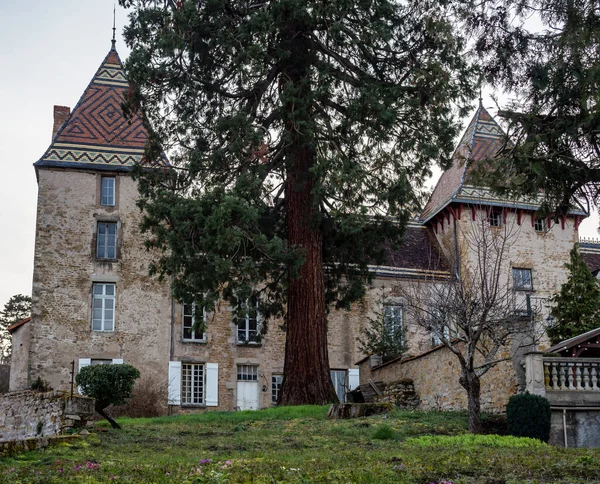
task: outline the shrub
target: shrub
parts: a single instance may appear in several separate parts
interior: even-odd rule
[[[543,397],[527,393],[512,396],[509,400],[506,408],[509,434],[516,436],[536,438],[545,442],[549,441],[551,421],[551,411],[549,401]]]
[[[31,389],[38,392],[47,392],[52,390],[52,388],[49,383],[49,382],[42,379],[38,375],[38,377],[31,385]]]
[[[87,366],[81,369],[76,377],[76,382],[83,394],[91,397],[95,399],[95,410],[106,419],[110,422],[114,429],[121,427],[108,415],[103,411],[110,405],[122,405],[132,396],[132,392],[135,381],[140,375],[138,370],[131,365],[121,364],[116,364],[112,365],[105,365]]]
[[[117,417],[124,416],[134,418],[146,417],[145,418],[157,417],[166,415],[167,405],[167,385],[165,381],[163,384],[161,379],[149,376],[145,376],[137,381],[133,389],[132,397],[124,405],[114,406],[109,409],[112,416]]]

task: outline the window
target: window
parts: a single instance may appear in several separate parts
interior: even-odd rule
[[[400,305],[384,305],[384,326],[389,336],[395,339],[402,339],[403,335],[403,307]]]
[[[431,329],[432,345],[435,346],[442,344],[442,340],[439,335],[440,331],[445,339],[449,341],[451,332],[447,322],[445,314],[441,310],[434,308],[432,318]]]
[[[545,232],[548,230],[548,226],[547,219],[545,218],[535,218],[534,223],[534,230],[537,232]]]
[[[115,284],[109,283],[105,284],[95,283],[93,287],[92,320],[92,330],[97,331],[114,331],[115,292]]]
[[[283,375],[272,375],[271,391],[272,395],[272,404],[277,404],[280,392],[283,379]]]
[[[513,274],[514,290],[533,290],[532,279],[532,273],[531,269],[513,268]]]
[[[194,329],[196,322],[196,307],[195,302],[191,304],[184,304],[182,317],[183,321],[183,341],[189,341],[204,342],[206,337],[204,330],[201,331]],[[206,313],[204,309],[202,311],[202,318],[201,324],[204,329],[206,322]]]
[[[115,206],[115,191],[116,181],[115,177],[111,177],[103,176],[101,179],[101,198],[100,205],[107,206]]]
[[[116,259],[117,224],[113,222],[98,222],[97,227],[97,246],[96,257],[99,259]]]
[[[490,211],[488,221],[489,219],[489,225],[495,227],[500,227],[502,224],[502,213],[498,211]]]
[[[113,364],[113,360],[111,359],[91,359],[91,366],[102,365],[109,365]]]
[[[238,343],[258,343],[260,339],[260,323],[259,325],[260,316],[258,309],[258,302],[254,297],[241,304],[240,312],[241,314],[237,319],[237,339]]]
[[[238,365],[237,370],[237,381],[258,381],[258,367],[250,365]]]
[[[181,404],[200,405],[204,403],[204,364],[190,364],[182,363],[181,368],[182,381],[181,388]]]

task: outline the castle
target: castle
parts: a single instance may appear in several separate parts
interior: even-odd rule
[[[197,333],[193,308],[172,299],[169,285],[148,276],[148,263],[153,254],[146,251],[139,227],[142,215],[136,205],[138,190],[130,175],[132,167],[143,159],[148,134],[139,115],[127,121],[120,110],[128,85],[120,58],[113,45],[73,110],[59,106],[54,107],[54,126],[51,146],[34,165],[38,182],[38,196],[31,319],[13,327],[13,361],[10,390],[27,389],[38,376],[57,389],[69,390],[73,376],[82,366],[126,362],[138,368],[143,377],[159,383],[172,410],[215,409],[225,410],[266,408],[276,402],[283,377],[284,332],[274,323],[264,338],[258,341],[259,314],[234,325],[231,308],[224,302],[212,313],[204,313],[206,331]],[[340,398],[359,383],[358,361],[364,357],[356,343],[362,329],[373,317],[386,317],[391,325],[402,327],[411,355],[427,352],[436,344],[435,337],[404,319],[402,303],[394,293],[394,288],[411,281],[430,283],[447,280],[454,276],[453,255],[465,242],[460,233],[483,211],[492,226],[511,222],[519,227],[519,236],[510,249],[505,270],[518,296],[545,302],[567,278],[564,268],[573,244],[578,241],[578,226],[587,213],[577,209],[558,221],[535,218],[536,203],[499,199],[484,188],[473,185],[469,169],[472,163],[493,155],[502,144],[503,132],[481,104],[456,149],[453,166],[443,174],[420,217],[409,224],[401,248],[390,252],[385,266],[372,267],[376,275],[366,297],[349,311],[330,311],[328,337],[331,377]],[[600,268],[600,252],[590,245],[586,253],[593,270]],[[540,321],[548,316],[548,308],[541,303]]]

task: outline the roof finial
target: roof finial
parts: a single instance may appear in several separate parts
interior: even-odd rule
[[[483,107],[482,104],[482,90],[480,86],[479,93],[479,107]]]
[[[115,20],[116,18],[116,4],[114,4],[113,7],[113,25],[112,29],[113,33],[111,42],[113,50],[114,48],[115,50],[116,38],[115,40],[116,32]]]

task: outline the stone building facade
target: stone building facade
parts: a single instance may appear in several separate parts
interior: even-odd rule
[[[22,390],[39,376],[58,389],[68,389],[74,370],[90,364],[130,363],[165,387],[165,400],[175,411],[206,409],[258,409],[275,403],[283,376],[284,334],[277,321],[269,322],[269,331],[260,342],[253,339],[258,321],[249,316],[241,325],[233,323],[231,308],[224,302],[212,313],[202,315],[207,326],[203,335],[194,331],[194,310],[172,299],[169,285],[147,275],[152,253],[147,252],[139,226],[142,215],[136,204],[138,196],[136,182],[129,176],[133,166],[142,161],[148,135],[140,114],[125,120],[120,107],[128,86],[122,64],[113,45],[72,112],[65,107],[56,106],[52,144],[35,166],[38,183],[38,200],[31,321],[19,328],[21,344],[10,390]],[[370,319],[383,317],[385,305],[394,308],[397,324],[401,325],[411,354],[416,355],[432,348],[432,335],[402,319],[402,306],[393,289],[409,281],[432,285],[453,278],[457,251],[469,249],[462,234],[472,226],[478,212],[504,223],[509,220],[521,229],[511,249],[506,281],[515,275],[529,283],[517,291],[543,303],[567,279],[562,267],[577,236],[577,226],[586,213],[575,211],[558,224],[535,219],[536,204],[494,199],[488,191],[470,185],[469,165],[497,151],[503,133],[481,105],[456,151],[454,167],[445,172],[421,216],[410,224],[400,248],[389,252],[386,266],[372,267],[376,277],[365,298],[348,311],[332,311],[329,317],[328,341],[332,380],[340,397],[360,383],[357,363],[364,355],[359,351],[358,337]]]

